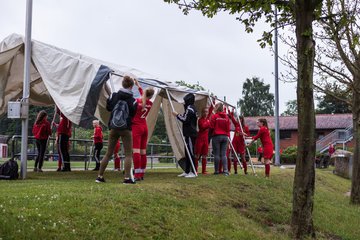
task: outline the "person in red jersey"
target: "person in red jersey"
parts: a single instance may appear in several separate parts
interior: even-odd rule
[[[138,88],[141,97],[136,99],[137,103],[137,108],[136,113],[132,121],[133,148],[133,152],[134,174],[135,180],[138,181],[143,180],[147,162],[146,150],[148,138],[148,129],[147,125],[146,118],[152,106],[152,102],[150,100],[154,94],[154,88],[147,88],[144,92],[140,85],[136,79],[134,79],[135,84]]]
[[[212,145],[214,153],[214,166],[215,170],[214,174],[219,174],[219,162],[222,161],[224,175],[227,176],[229,175],[227,164],[227,159],[226,152],[228,144],[230,133],[230,121],[227,115],[223,110],[223,104],[218,102],[215,106],[215,114],[211,118],[210,125],[213,130]]]
[[[94,145],[93,158],[95,160],[96,166],[93,170],[94,171],[98,171],[100,167],[100,154],[101,150],[103,147],[103,137],[102,128],[100,125],[100,124],[99,120],[93,120],[94,133],[93,138]]]
[[[114,157],[114,171],[120,171],[121,169],[121,161],[118,153],[120,149],[120,141],[118,140],[115,146],[113,155]]]
[[[263,153],[265,165],[265,176],[268,177],[270,176],[270,163],[273,156],[273,143],[270,135],[270,131],[268,127],[267,120],[265,119],[258,119],[257,124],[259,128],[257,135],[252,137],[253,140],[251,141],[249,145],[253,143],[255,140],[260,139],[263,147]]]
[[[209,136],[208,136],[210,125],[210,118],[212,114],[213,108],[213,104],[211,104],[210,108],[204,107],[201,112],[201,116],[198,120],[198,127],[199,129],[197,137],[195,143],[195,168],[197,172],[198,170],[198,162],[202,156],[202,174],[207,174],[206,168],[207,160],[206,158],[208,153],[209,141],[208,142]]]
[[[245,157],[245,137],[250,135],[250,133],[249,129],[247,125],[245,125],[244,118],[243,116],[240,116],[240,124],[234,117],[234,112],[232,111],[230,115],[230,117],[235,127],[234,138],[233,136],[232,144],[236,153],[240,155],[241,160],[245,174],[247,174],[247,165]],[[234,170],[235,174],[237,174],[237,167],[238,161],[237,163],[237,158],[233,158]]]
[[[71,133],[72,123],[63,113],[60,113],[60,120],[59,124],[54,123],[55,127],[57,127],[57,138],[59,157],[58,166],[58,170],[56,171],[71,171],[70,163],[69,146],[69,138],[71,137]]]
[[[36,140],[36,144],[38,152],[37,156],[35,161],[34,172],[42,172],[42,169],[44,158],[45,153],[47,145],[47,141],[50,135],[52,134],[50,124],[47,120],[47,115],[46,111],[42,110],[38,114],[35,122],[32,129],[32,132]]]

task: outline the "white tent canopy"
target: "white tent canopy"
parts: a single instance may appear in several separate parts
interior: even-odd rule
[[[33,40],[32,45],[32,56],[29,104],[40,106],[51,106],[55,104],[67,118],[77,125],[84,127],[90,127],[94,117],[99,119],[103,124],[107,125],[110,114],[106,109],[106,100],[111,92],[110,82],[112,82],[116,92],[121,86],[122,75],[131,75],[137,77],[145,88],[147,84],[155,87],[154,103],[147,119],[150,139],[155,126],[161,104],[163,109],[167,133],[175,155],[178,160],[185,156],[181,135],[171,114],[172,110],[164,88],[169,90],[176,111],[183,112],[183,97],[189,92],[195,93],[196,99],[195,107],[199,110],[208,105],[208,93],[177,86],[170,82],[165,82],[136,69],[110,63],[92,58],[63,49]],[[24,37],[13,33],[0,43],[0,115],[7,113],[7,101],[14,101],[22,97],[24,64]],[[133,90],[135,97],[140,95],[135,87]]]

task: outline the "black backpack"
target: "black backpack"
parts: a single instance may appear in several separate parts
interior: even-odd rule
[[[0,179],[12,180],[17,179],[18,179],[19,176],[18,171],[18,165],[16,161],[12,159],[11,159],[7,161],[6,161],[1,165],[0,166]]]
[[[128,125],[127,120],[129,117],[129,108],[127,102],[122,100],[119,100],[116,104],[111,113],[110,121],[109,122],[109,127],[110,129],[114,129],[123,130],[128,129]]]

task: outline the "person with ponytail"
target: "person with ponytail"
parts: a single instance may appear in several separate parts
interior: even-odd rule
[[[50,124],[47,120],[47,115],[46,111],[42,110],[38,114],[35,122],[32,129],[32,132],[36,140],[36,144],[38,152],[38,154],[35,161],[34,172],[43,172],[42,169],[44,158],[45,153],[47,145],[47,141],[50,135],[52,134]]]
[[[244,118],[243,116],[240,116],[240,123],[235,119],[234,115],[234,111],[230,112],[230,117],[235,127],[234,136],[232,142],[232,144],[235,150],[236,154],[239,154],[240,156],[244,171],[244,174],[247,174],[247,165],[245,157],[245,141],[244,137],[249,136],[250,134],[248,126],[245,125]],[[233,157],[234,171],[236,175],[237,173],[237,166],[238,162],[236,156],[234,159]]]
[[[263,147],[263,154],[265,165],[265,177],[270,177],[270,166],[271,160],[273,156],[273,143],[270,135],[270,131],[268,127],[267,120],[262,118],[257,120],[257,124],[259,128],[257,135],[252,137],[253,140],[248,144],[251,145],[255,140],[260,139]]]
[[[148,137],[148,129],[147,125],[146,118],[153,104],[150,99],[154,96],[154,88],[147,88],[144,92],[138,81],[134,79],[135,84],[138,88],[141,97],[136,99],[137,104],[137,108],[136,113],[132,121],[133,150],[134,175],[136,181],[144,180],[144,176],[147,163],[146,149],[147,145]]]

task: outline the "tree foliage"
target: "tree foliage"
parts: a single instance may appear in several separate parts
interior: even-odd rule
[[[254,78],[248,79],[243,83],[243,87],[242,92],[243,98],[239,100],[237,104],[241,108],[241,113],[245,116],[274,116],[274,95],[268,91],[270,90],[270,84],[264,84],[264,81],[256,77],[252,77]]]
[[[291,100],[286,102],[286,110],[280,115],[283,116],[294,116],[298,114],[297,100]]]

